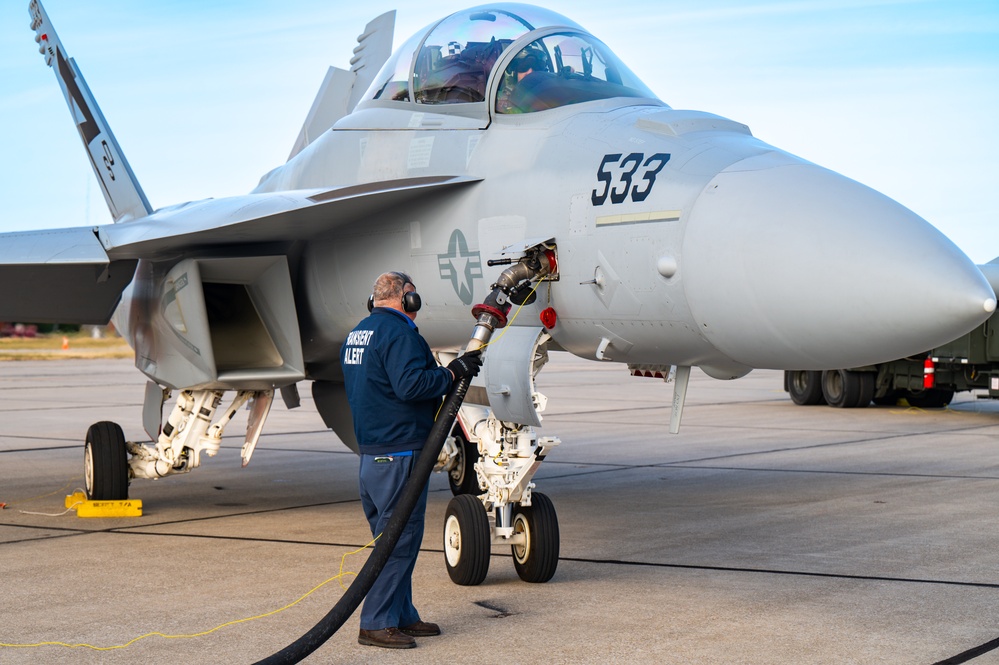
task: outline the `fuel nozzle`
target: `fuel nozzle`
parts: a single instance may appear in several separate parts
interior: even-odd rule
[[[502,272],[484,302],[473,307],[472,314],[477,320],[473,335],[465,349],[469,351],[481,348],[487,344],[493,331],[507,325],[507,317],[513,305],[530,304],[534,299],[532,283],[557,272],[557,263],[554,250],[539,246],[529,249],[525,255],[514,264]]]

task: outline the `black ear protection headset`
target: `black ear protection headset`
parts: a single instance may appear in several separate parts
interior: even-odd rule
[[[420,310],[422,306],[422,300],[419,294],[415,291],[411,291],[403,294],[402,299],[403,310],[408,313],[416,312]],[[415,286],[409,276],[401,272],[393,271],[389,273],[404,281],[403,282],[403,289],[407,284]],[[374,298],[372,293],[367,302],[367,308],[370,313],[374,307]]]

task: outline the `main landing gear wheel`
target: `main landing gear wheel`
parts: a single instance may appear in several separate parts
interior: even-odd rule
[[[114,422],[103,421],[91,425],[87,432],[85,446],[85,487],[88,498],[92,500],[123,500],[128,498],[128,464],[125,438],[121,427]]]
[[[453,495],[457,496],[462,494],[477,495],[481,493],[476,472],[474,466],[478,458],[478,447],[467,440],[460,426],[457,422],[452,433],[457,440],[458,453],[455,465],[448,473],[449,485]]]
[[[534,491],[531,498],[532,506],[520,506],[515,509],[513,524],[515,535],[523,534],[525,538],[524,544],[511,546],[516,571],[522,580],[532,583],[544,583],[551,579],[556,571],[559,557],[560,541],[557,517],[553,504],[546,495]]]
[[[474,586],[482,583],[488,571],[490,555],[491,537],[489,522],[484,507],[477,497],[469,494],[460,494],[450,501],[446,511],[444,530],[444,557],[449,576],[454,583],[464,586]]]

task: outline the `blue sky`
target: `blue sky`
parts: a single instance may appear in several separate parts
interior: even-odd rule
[[[557,0],[542,4],[575,20],[601,38],[666,102],[675,108],[709,111],[745,123],[761,139],[876,188],[924,216],[980,264],[999,256],[999,158],[999,4],[993,0],[797,0],[762,2],[684,0],[652,2]],[[346,68],[357,36],[370,18],[397,8],[396,45],[435,19],[475,3],[372,0],[363,3],[309,0],[125,1],[46,0],[44,5],[70,55],[75,57],[154,208],[188,200],[242,194],[253,188],[261,175],[285,160],[329,64]],[[0,2],[0,119],[7,128],[0,168],[0,231],[101,224],[111,220],[53,75],[35,48],[25,0]]]

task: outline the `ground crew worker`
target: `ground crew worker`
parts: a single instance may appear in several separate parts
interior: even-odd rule
[[[438,366],[429,347],[414,323],[422,303],[410,278],[402,272],[386,272],[376,279],[368,305],[371,313],[347,336],[341,357],[346,389],[361,457],[359,483],[362,506],[374,537],[384,530],[434,422],[441,398],[456,380],[477,375],[482,363],[480,352],[467,353],[444,367]],[[426,485],[394,551],[366,597],[361,610],[359,644],[391,648],[415,648],[415,637],[440,635],[439,625],[422,621],[412,601],[412,575],[422,541],[427,494]]]

